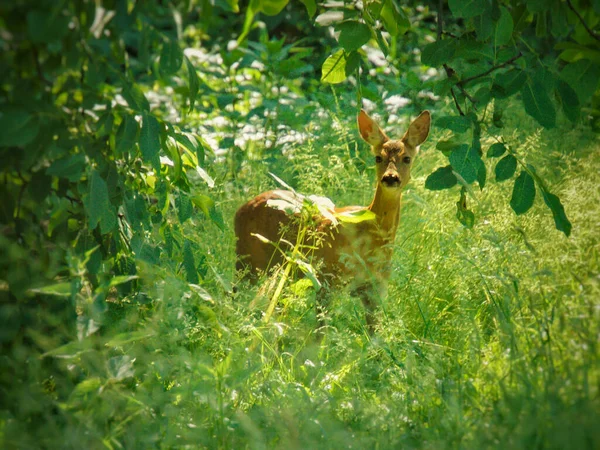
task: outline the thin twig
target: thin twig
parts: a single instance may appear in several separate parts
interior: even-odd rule
[[[452,96],[455,103],[455,105],[460,115],[463,116],[465,115],[460,106],[456,96],[454,92],[454,88],[452,87],[450,90]]]
[[[480,74],[469,77],[462,80],[457,83],[457,86],[461,87],[469,82],[482,77],[486,76],[492,72],[496,70],[504,67],[511,64],[518,59],[523,56],[521,52],[519,53],[503,63],[492,67],[486,71]]]
[[[591,37],[599,41],[600,41],[600,36],[597,34],[591,29],[589,27],[586,23],[583,18],[574,7],[571,2],[571,0],[566,0],[566,2],[569,7],[578,18],[579,20]]]

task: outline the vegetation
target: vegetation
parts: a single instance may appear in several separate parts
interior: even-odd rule
[[[592,0],[541,1],[489,0],[422,2],[371,1],[322,3],[283,0],[54,2],[22,0],[0,4],[0,199],[0,358],[0,441],[3,448],[161,448],[184,447],[235,448],[459,448],[596,448],[600,447],[599,248],[597,230],[599,207],[600,2]],[[315,293],[310,279],[267,278],[257,287],[236,280],[232,219],[237,206],[283,180],[299,192],[326,196],[339,205],[365,204],[372,195],[373,162],[355,129],[356,112],[363,106],[391,131],[401,129],[424,108],[433,111],[433,130],[413,167],[413,179],[405,193],[388,297],[379,307],[375,335],[367,334],[361,302],[343,290],[330,294],[324,340],[316,339]]]

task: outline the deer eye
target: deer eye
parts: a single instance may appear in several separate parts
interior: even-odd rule
[[[380,156],[376,156],[375,159],[376,163],[381,163],[383,160],[384,159]]]
[[[403,162],[406,164],[410,164],[411,162],[411,158],[408,156],[406,156],[403,158]]]

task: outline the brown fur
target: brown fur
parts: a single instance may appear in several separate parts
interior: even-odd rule
[[[400,217],[401,192],[410,179],[410,170],[419,145],[426,139],[430,126],[430,113],[426,111],[413,121],[402,139],[391,141],[372,119],[362,109],[358,116],[358,125],[361,136],[371,145],[372,152],[376,159],[377,185],[374,199],[368,207],[352,206],[334,209],[336,213],[365,209],[372,211],[376,219],[357,223],[340,223],[337,227],[324,217],[316,217],[313,226],[315,232],[309,236],[306,246],[313,247],[313,260],[320,262],[320,273],[331,283],[348,282],[361,297],[366,308],[368,324],[371,330],[374,323],[373,315],[374,301],[384,292],[390,273],[390,264],[396,232]],[[238,209],[235,218],[235,232],[238,239],[236,250],[238,257],[236,268],[241,271],[245,270],[248,277],[253,280],[261,272],[266,271],[283,262],[281,252],[276,250],[272,244],[263,242],[252,234],[260,234],[272,242],[277,242],[282,238],[294,245],[297,234],[296,222],[284,211],[270,207],[267,201],[281,198],[286,192],[276,190],[262,193]]]

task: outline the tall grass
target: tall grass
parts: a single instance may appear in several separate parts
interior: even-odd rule
[[[19,403],[0,419],[0,438],[6,448],[150,448],[198,447],[221,448],[597,448],[600,444],[599,364],[600,308],[598,225],[600,217],[598,138],[584,130],[539,132],[521,111],[514,109],[503,137],[538,168],[550,187],[561,196],[574,230],[569,239],[554,229],[551,215],[539,197],[531,212],[516,218],[508,205],[510,185],[492,183],[467,201],[477,217],[474,229],[465,229],[455,218],[456,191],[425,191],[424,178],[445,159],[434,147],[442,132],[435,130],[416,161],[412,181],[405,193],[388,295],[378,307],[376,333],[368,336],[361,302],[343,290],[331,294],[327,311],[328,324],[323,341],[315,337],[314,291],[305,279],[286,285],[272,320],[263,322],[261,308],[249,308],[260,287],[237,282],[234,272],[234,238],[231,219],[236,208],[250,197],[274,185],[267,171],[283,176],[301,192],[325,194],[339,204],[368,204],[374,184],[371,158],[354,131],[354,117],[339,113],[305,125],[309,140],[282,151],[262,149],[270,164],[260,159],[245,161],[233,181],[216,171],[218,206],[225,219],[224,231],[197,215],[181,229],[198,256],[205,255],[206,280],[202,286],[191,286],[178,277],[182,265],[164,256],[160,266],[141,265],[141,294],[109,305],[115,321],[105,320],[103,333],[71,341],[32,332],[6,357],[24,364],[11,370],[14,393],[3,401]],[[39,344],[38,353],[28,351],[30,340]],[[77,324],[83,334],[90,324]]]

